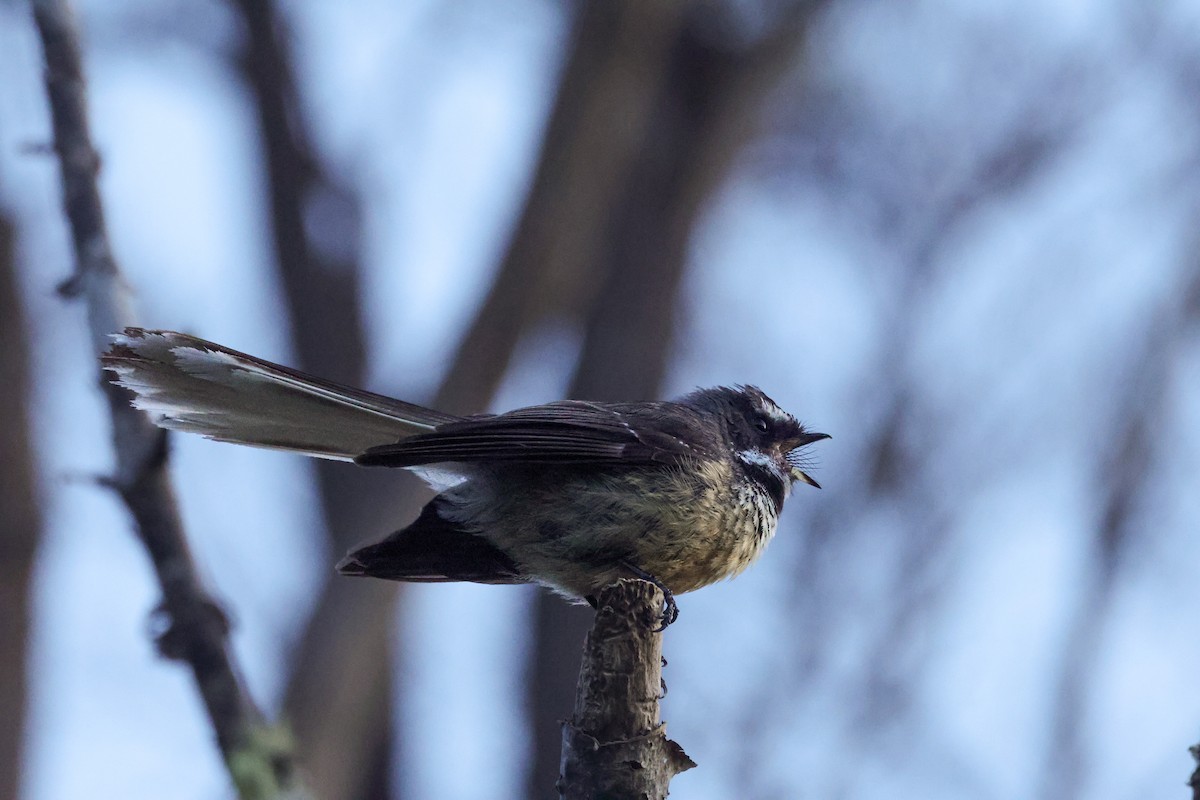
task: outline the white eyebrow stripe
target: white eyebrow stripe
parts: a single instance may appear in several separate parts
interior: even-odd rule
[[[773,420],[780,423],[788,423],[794,421],[793,416],[772,402],[766,401],[762,403],[762,411]]]

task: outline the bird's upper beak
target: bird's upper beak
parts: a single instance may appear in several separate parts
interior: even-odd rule
[[[816,432],[805,432],[790,442],[792,450],[802,448],[818,441],[832,438],[829,434]]]
[[[788,442],[789,447],[785,457],[794,479],[801,480],[811,486],[820,489],[820,484],[803,470],[804,459],[801,451],[807,446],[818,441],[831,438],[829,434],[813,432],[806,432]]]

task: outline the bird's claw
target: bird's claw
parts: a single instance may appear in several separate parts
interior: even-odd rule
[[[662,592],[664,597],[663,609],[660,619],[660,625],[652,632],[661,632],[678,619],[679,611],[677,604],[671,591],[661,580],[632,563],[628,561],[622,561],[621,564],[636,577],[652,584]]]
[[[662,614],[659,627],[655,628],[655,632],[661,632],[678,619],[679,611],[677,604],[672,593],[664,586],[657,584],[664,594],[664,601]]]

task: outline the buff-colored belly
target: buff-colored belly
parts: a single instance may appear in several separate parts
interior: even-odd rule
[[[643,560],[652,566],[642,567],[660,579],[676,594],[685,593],[739,574],[756,560],[774,533],[777,519],[769,498],[746,490],[714,501],[703,508],[681,515],[669,545],[646,553]]]
[[[689,473],[660,471],[609,475],[602,480],[586,477],[537,492],[507,496],[502,503],[461,510],[464,526],[489,538],[515,560],[524,574],[569,596],[585,597],[631,572],[624,564],[631,564],[665,584],[673,593],[681,594],[738,574],[754,561],[775,531],[776,512],[769,497],[748,487],[737,489],[727,465],[712,463]]]

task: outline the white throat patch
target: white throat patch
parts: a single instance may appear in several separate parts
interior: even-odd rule
[[[780,478],[785,486],[785,492],[790,488],[791,477],[778,461],[760,450],[754,448],[736,452],[737,458],[745,464],[758,466],[768,470]]]

